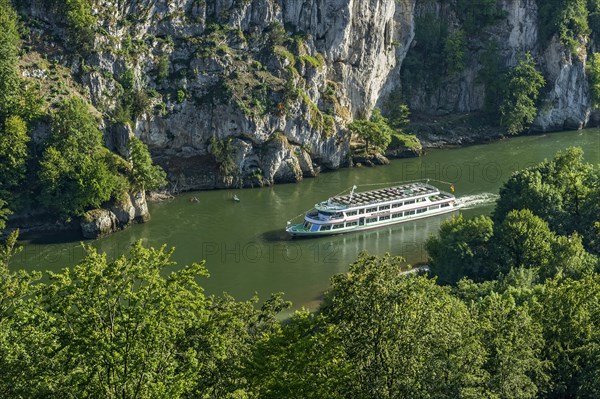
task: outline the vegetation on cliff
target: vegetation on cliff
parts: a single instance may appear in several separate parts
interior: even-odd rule
[[[206,296],[199,281],[208,276],[202,262],[173,271],[172,251],[133,245],[129,254],[113,261],[88,246],[86,258],[74,267],[41,279],[40,273],[12,272],[6,266],[15,250],[13,234],[0,251],[0,393],[5,397],[240,398],[457,398],[522,398],[597,397],[600,368],[600,263],[593,242],[599,233],[576,224],[565,236],[564,226],[574,215],[575,207],[555,212],[577,195],[581,204],[594,207],[588,219],[600,218],[597,178],[599,166],[582,163],[580,150],[571,149],[532,168],[516,173],[502,190],[495,218],[451,219],[428,244],[433,276],[402,273],[406,266],[401,258],[360,254],[347,273],[334,276],[318,312],[299,311],[283,322],[278,315],[291,305],[278,293],[257,307],[257,298],[242,303],[226,295]],[[549,170],[577,185],[566,191],[543,174]],[[515,186],[514,181],[520,181],[533,174],[543,179],[536,184]],[[514,196],[533,210],[512,207]],[[558,200],[526,202],[538,195]]]
[[[544,79],[540,72],[536,69],[534,60],[530,53],[527,53],[525,57],[519,61],[518,65],[510,69],[503,78],[505,82],[504,88],[501,92],[502,95],[499,109],[500,115],[500,124],[506,128],[509,134],[515,134],[524,131],[528,125],[532,123],[537,113],[536,102],[540,92],[545,83]]]
[[[62,97],[48,98],[33,84],[34,80],[19,76],[19,66],[21,50],[19,20],[9,0],[1,0],[0,7],[0,197],[10,199],[8,206],[14,210],[27,210],[40,206],[49,211],[65,217],[80,215],[90,208],[96,208],[132,189],[154,189],[165,184],[164,172],[152,164],[147,147],[138,140],[132,139],[130,162],[105,148],[99,117],[87,101],[77,94],[68,92]],[[88,1],[72,0],[63,5],[68,9],[67,16],[71,36],[82,46],[91,40],[90,31],[93,27]],[[32,129],[49,123],[51,128],[49,137],[37,138],[37,142],[32,142]]]

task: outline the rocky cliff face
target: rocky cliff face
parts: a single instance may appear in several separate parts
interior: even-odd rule
[[[428,78],[440,78],[434,89],[428,87],[430,82],[427,78],[422,82],[404,82],[409,86],[406,91],[406,96],[413,111],[431,115],[443,115],[481,111],[485,103],[486,88],[481,76],[486,48],[491,43],[495,43],[495,51],[501,65],[513,67],[526,52],[532,53],[546,79],[546,88],[538,115],[533,124],[532,130],[551,131],[583,128],[590,118],[591,100],[589,85],[585,71],[585,42],[574,56],[556,37],[548,42],[541,42],[538,37],[538,8],[536,0],[499,0],[498,9],[502,11],[502,15],[496,22],[467,38],[468,56],[465,68],[458,74]],[[421,0],[416,0],[415,16],[423,21],[442,20],[448,24],[450,33],[463,29],[456,14],[456,3]],[[434,16],[427,20],[425,16]],[[412,46],[419,43],[411,42]]]
[[[445,21],[451,32],[461,28],[454,2],[423,0],[116,0],[93,3],[98,23],[92,52],[82,61],[76,57],[61,57],[86,88],[93,103],[106,117],[106,138],[108,146],[120,153],[126,152],[128,135],[133,133],[149,145],[156,160],[164,166],[176,190],[268,184],[293,181],[316,174],[320,168],[336,169],[347,162],[350,142],[345,123],[358,116],[367,116],[375,105],[383,106],[389,94],[401,91],[413,112],[438,115],[479,111],[484,105],[486,88],[480,77],[486,41],[498,42],[497,52],[503,65],[514,65],[525,51],[532,51],[546,75],[548,91],[533,128],[544,131],[584,127],[589,117],[591,100],[585,73],[585,51],[575,58],[556,39],[548,43],[539,43],[536,0],[498,0],[503,16],[479,35],[477,43],[469,41],[469,55],[464,69],[457,74],[441,74],[432,88],[431,79],[403,81],[404,60],[420,45],[415,38],[416,25],[432,15]],[[68,42],[61,12],[32,2],[23,11],[34,20],[33,37],[43,47]],[[139,101],[132,132],[115,121],[115,111],[129,92]]]
[[[160,94],[153,104],[164,107],[158,112],[145,112],[136,119],[134,133],[149,145],[159,162],[166,168],[175,187],[180,190],[233,186],[261,185],[298,180],[315,174],[321,167],[334,169],[345,163],[349,150],[349,137],[343,126],[355,116],[368,114],[379,99],[390,74],[398,65],[398,54],[407,51],[396,43],[405,22],[397,20],[400,8],[394,0],[277,1],[273,0],[199,2],[194,0],[164,1],[150,2],[118,2],[102,5],[102,26],[107,34],[98,36],[95,47],[103,50],[88,59],[86,67],[93,70],[84,76],[93,102],[111,108],[116,106],[119,77],[130,67],[135,71],[136,86],[155,90]],[[215,155],[210,144],[213,138],[221,141],[230,140],[234,155],[233,166],[223,169],[224,160]],[[118,54],[126,35],[134,42],[141,41],[144,48],[130,61]],[[153,75],[159,57],[168,57],[169,75],[162,80]],[[133,15],[137,17],[130,27],[124,27],[119,23]],[[107,136],[109,142],[121,142],[122,138],[112,136],[118,130],[112,129]],[[283,26],[285,38],[271,38]],[[197,39],[215,35],[214,44]]]

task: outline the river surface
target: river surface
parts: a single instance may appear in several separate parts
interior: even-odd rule
[[[454,183],[456,196],[467,206],[459,211],[467,217],[491,213],[500,186],[516,171],[537,163],[570,146],[582,146],[587,162],[600,163],[600,130],[590,129],[577,132],[566,132],[513,138],[489,144],[454,149],[432,150],[422,158],[395,160],[388,166],[372,168],[355,168],[326,173],[300,183],[253,189],[209,191],[184,194],[172,200],[150,204],[151,222],[137,225],[105,238],[87,242],[113,258],[126,252],[131,243],[141,239],[146,245],[176,247],[174,258],[180,265],[205,260],[211,277],[202,283],[209,295],[227,292],[241,300],[248,299],[256,293],[263,299],[273,292],[284,292],[296,309],[303,306],[315,308],[332,275],[346,271],[362,249],[377,255],[388,253],[402,256],[411,264],[426,261],[425,242],[430,235],[436,234],[441,224],[450,215],[444,215],[365,232],[310,239],[289,239],[284,231],[287,221],[305,212],[315,204],[355,185],[359,186],[359,191],[378,188],[369,184],[409,181],[420,179],[432,179],[431,183],[448,192],[448,185],[433,180]],[[75,264],[84,254],[78,238],[55,234],[47,236],[27,237],[23,240],[24,251],[13,260],[11,267],[32,270],[57,270]],[[233,202],[232,195],[237,195],[241,201]],[[189,201],[197,196],[199,203]]]

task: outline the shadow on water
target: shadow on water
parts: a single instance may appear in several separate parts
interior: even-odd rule
[[[266,242],[273,243],[284,242],[288,242],[292,240],[292,237],[282,228],[274,230],[268,231],[260,234],[260,238]]]
[[[53,232],[48,232],[26,233],[20,234],[19,239],[20,244],[31,245],[42,245],[65,244],[76,243],[88,241],[81,234],[79,230],[66,230],[59,233]]]

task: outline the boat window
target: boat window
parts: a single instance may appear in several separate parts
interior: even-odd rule
[[[322,227],[321,225],[320,231],[327,231],[331,230],[331,227],[333,226],[329,225],[323,225]]]
[[[421,208],[416,210],[417,214],[426,212],[427,210],[427,208]]]
[[[381,206],[380,205],[379,210],[386,210],[390,209],[390,206],[388,205],[384,205],[386,206]]]
[[[372,223],[377,222],[377,218],[370,218],[365,222],[370,223]]]
[[[415,211],[413,210],[409,210],[411,211],[407,211],[405,212],[405,216],[414,215],[415,213]]]
[[[384,216],[382,216],[378,219],[381,221],[385,220],[389,220],[390,218],[390,216],[388,215]]]
[[[365,211],[368,213],[370,213],[377,212],[377,208],[376,207],[374,208],[369,208]]]
[[[419,198],[415,201],[417,202],[421,202],[425,201],[425,198]]]
[[[364,208],[359,210],[359,214],[364,214],[365,213],[365,209]]]
[[[394,214],[393,213],[392,218],[398,218],[402,217],[402,212]]]
[[[392,204],[392,208],[396,208],[402,206],[402,202],[400,202]]]
[[[410,201],[405,201],[404,205],[413,204],[415,203],[415,200],[408,200]]]
[[[338,225],[334,225],[333,228],[334,229],[339,229],[344,227],[344,224],[336,224]]]
[[[346,213],[347,216],[353,216],[357,215],[357,211],[354,211]]]
[[[432,206],[427,209],[431,210],[435,210],[440,208],[440,206],[438,205],[434,205],[436,206]]]
[[[448,203],[443,203],[445,204],[441,204],[442,209],[444,207],[448,207],[451,205]]]
[[[357,224],[357,223],[355,220],[354,222],[350,222],[346,223],[346,227],[350,227],[358,225]]]

